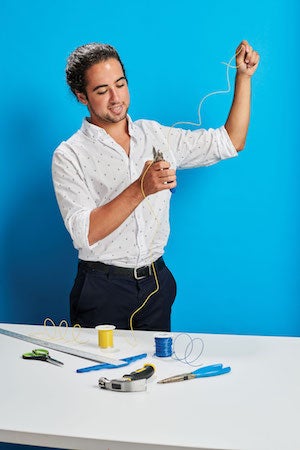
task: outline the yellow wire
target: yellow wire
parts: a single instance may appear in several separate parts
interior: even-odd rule
[[[142,304],[131,314],[129,321],[129,326],[132,333],[133,333],[133,319],[136,314],[142,309],[144,308],[144,307],[152,296],[158,292],[160,287],[158,278],[154,262],[152,262],[151,265],[155,280],[156,287],[155,288],[146,298]],[[151,166],[153,165],[154,161],[152,161],[145,170],[141,178],[141,191],[144,198],[147,202],[147,204],[156,222],[156,228],[154,232],[150,246],[150,259],[152,256],[152,247],[153,241],[157,231],[158,223],[158,219],[145,193],[144,188],[144,180],[147,173]]]
[[[65,343],[75,342],[76,343],[83,344],[88,342],[87,340],[83,341],[78,339],[81,333],[81,327],[78,323],[73,326],[74,327],[69,327],[68,323],[65,319],[61,320],[57,327],[55,323],[51,318],[48,317],[44,319],[43,326],[44,333],[37,333],[31,334],[37,336],[41,336],[45,338],[49,341],[62,341]],[[67,341],[67,331],[71,328],[72,332],[72,339]],[[46,331],[50,328],[47,324],[49,321],[52,325],[51,330],[54,330],[54,336]],[[74,331],[76,328],[78,331],[77,336],[74,335]],[[64,329],[64,333],[62,333],[62,328]]]
[[[156,293],[159,291],[159,283],[155,266],[154,262],[152,262],[151,265],[153,272],[156,284],[156,288],[149,294],[142,304],[142,305],[138,306],[140,307],[134,311],[130,317],[130,329],[133,333],[133,319],[136,314],[142,309],[143,309],[146,304],[151,297]]]

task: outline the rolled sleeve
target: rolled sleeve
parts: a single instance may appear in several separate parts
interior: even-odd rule
[[[65,153],[58,148],[54,153],[52,161],[52,176],[54,188],[60,211],[67,229],[73,241],[74,247],[79,250],[85,248],[93,248],[89,244],[88,239],[90,216],[91,211],[97,206],[91,197],[80,168],[72,158],[68,158]]]
[[[238,156],[238,152],[234,146],[224,125],[218,129],[220,134],[220,139],[222,143],[223,151],[223,155],[222,159],[225,159],[234,157]]]
[[[177,167],[182,169],[195,167],[208,166],[216,163],[222,160],[234,157],[238,154],[230,139],[230,138],[224,126],[219,127],[221,128],[213,129],[201,129],[192,131],[188,130],[173,129],[169,134],[170,138],[170,146],[173,150],[175,159],[177,163]]]

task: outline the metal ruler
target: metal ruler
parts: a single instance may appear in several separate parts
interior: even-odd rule
[[[98,356],[94,354],[69,347],[54,343],[50,341],[40,339],[29,336],[1,328],[0,329],[0,334],[6,335],[6,336],[18,339],[32,343],[40,347],[44,347],[64,353],[82,358],[100,363],[108,363],[114,365],[119,365],[121,361],[118,359],[111,358],[106,356]]]

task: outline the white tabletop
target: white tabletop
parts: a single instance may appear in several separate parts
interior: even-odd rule
[[[75,369],[95,364],[80,358],[50,350],[51,356],[65,362],[62,368],[44,362],[24,360],[20,355],[37,347],[31,343],[0,335],[1,363],[0,397],[1,401],[0,424],[0,441],[65,449],[100,450],[170,450],[197,449],[240,450],[300,450],[300,338],[218,335],[202,335],[190,334],[191,338],[202,337],[204,344],[204,350],[201,360],[204,364],[219,363],[231,366],[232,371],[228,374],[216,377],[198,379],[170,384],[157,384],[157,381],[165,377],[194,370],[184,363],[170,358],[158,358],[154,356],[154,332],[134,332],[134,342],[130,332],[115,330],[114,350],[104,353],[116,359],[146,352],[149,356],[124,368],[77,374]],[[98,377],[116,378],[141,367],[146,363],[155,363],[156,373],[148,382],[146,392],[123,393],[98,389]],[[71,335],[70,329],[59,343],[98,353],[96,332],[90,329],[82,329],[79,337]],[[54,331],[47,332],[40,326],[1,324],[1,328],[52,340]],[[178,354],[188,341],[184,336],[176,343]],[[195,340],[195,355],[200,348]],[[75,338],[77,342],[65,343]]]

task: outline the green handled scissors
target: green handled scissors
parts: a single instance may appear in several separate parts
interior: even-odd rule
[[[224,368],[222,364],[213,364],[215,365],[205,366],[200,368],[190,373],[186,373],[174,376],[158,381],[158,383],[169,383],[182,381],[203,377],[208,377],[221,375],[227,373],[231,371],[231,367],[225,367]]]
[[[53,358],[49,356],[49,351],[45,349],[35,349],[31,351],[33,352],[27,353],[25,353],[21,356],[25,359],[29,359],[45,361],[55,365],[62,366],[64,363]]]

